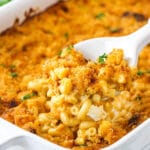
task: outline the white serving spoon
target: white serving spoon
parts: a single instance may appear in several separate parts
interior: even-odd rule
[[[149,19],[147,24],[142,27],[136,31],[128,35],[119,37],[109,37],[95,38],[83,41],[76,44],[74,46],[75,49],[78,50],[83,53],[84,57],[93,61],[94,61],[101,55],[105,53],[107,54],[111,52],[113,48],[122,49],[123,49],[125,58],[126,59],[128,60],[130,66],[137,66],[138,56],[143,47],[150,43],[150,19]]]
[[[137,66],[138,56],[143,47],[150,43],[150,19],[149,19],[147,24],[142,27],[136,31],[128,35],[119,37],[111,37],[95,38],[83,41],[76,44],[74,46],[75,49],[80,51],[84,56],[84,57],[93,61],[97,60],[97,58],[101,55],[105,53],[109,53],[115,48],[124,50],[124,54],[125,58],[129,61],[129,65],[132,66]],[[103,149],[104,150],[127,150],[125,149],[131,150],[135,150],[133,149],[140,150],[150,150],[150,118],[143,123],[131,132],[129,133],[118,141],[108,147]]]

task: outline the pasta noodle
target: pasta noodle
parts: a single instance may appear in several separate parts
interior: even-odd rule
[[[89,110],[91,105],[91,101],[89,99],[85,101],[82,105],[77,116],[79,120],[80,119],[82,120],[85,119],[86,115],[87,114]]]

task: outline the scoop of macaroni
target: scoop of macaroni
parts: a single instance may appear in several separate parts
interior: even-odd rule
[[[12,110],[10,114],[2,116],[7,119],[11,118],[13,122],[21,127],[62,146],[77,149],[81,146],[88,147],[103,147],[116,141],[127,133],[138,124],[140,123],[140,112],[143,108],[140,100],[139,94],[143,99],[147,96],[141,93],[143,90],[147,91],[149,88],[148,82],[149,78],[148,74],[146,74],[139,76],[136,68],[130,68],[126,60],[124,60],[123,51],[115,48],[109,55],[101,55],[96,62],[93,62],[84,58],[81,53],[73,49],[74,48],[70,46],[62,50],[60,54],[53,57],[54,58],[46,59],[40,66],[41,71],[40,75],[35,75],[26,82],[26,93],[30,91],[31,94],[23,98],[23,102]]]

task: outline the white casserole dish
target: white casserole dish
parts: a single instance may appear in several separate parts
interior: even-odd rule
[[[33,149],[40,150],[61,150],[66,149],[50,142],[33,134],[23,130],[0,118],[0,150],[35,150]],[[19,24],[20,24],[26,19],[27,15],[31,16],[43,11],[48,7],[58,2],[60,0],[24,0],[26,1],[20,0],[12,0],[12,1],[5,5],[1,7],[0,8],[0,33],[11,27],[15,22],[17,18]],[[115,143],[102,150],[150,150],[150,119],[149,119],[143,123],[125,136]]]
[[[17,21],[17,23],[21,24],[27,17],[32,16],[43,11],[48,7],[58,2],[60,0],[12,0],[12,1],[0,7],[0,33],[13,26],[16,21]]]

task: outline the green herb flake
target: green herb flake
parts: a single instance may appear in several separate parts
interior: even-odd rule
[[[65,49],[69,51],[73,49],[74,48],[73,45],[70,45]]]
[[[0,66],[6,68],[6,65],[4,64],[0,64]]]
[[[64,51],[69,51],[73,49],[74,48],[73,45],[70,45],[62,49],[62,53]]]
[[[21,100],[26,100],[32,98],[32,97],[38,95],[35,93],[29,93],[31,94],[27,94],[22,97]]]
[[[137,73],[138,76],[142,76],[144,73],[144,72],[139,70]]]
[[[9,68],[12,69],[12,70],[16,68],[16,66],[14,65],[10,65]]]
[[[123,29],[119,28],[115,27],[117,28],[111,28],[109,29],[111,33],[116,33],[121,31]]]
[[[80,144],[79,146],[83,147],[87,146],[87,144]]]
[[[19,75],[15,72],[11,72],[10,75],[12,78],[15,78]]]
[[[61,56],[62,52],[62,51],[61,49],[58,53],[58,56]]]
[[[104,64],[107,57],[106,53],[102,54],[104,55],[99,56],[98,61],[99,63]]]
[[[102,19],[105,15],[105,14],[101,12],[94,17],[97,19]]]
[[[13,72],[15,71],[16,67],[15,65],[10,65],[9,68],[10,71]]]
[[[0,6],[2,6],[10,2],[12,0],[0,0]]]
[[[65,34],[64,32],[64,36],[67,40],[69,37],[69,33],[67,31]]]

